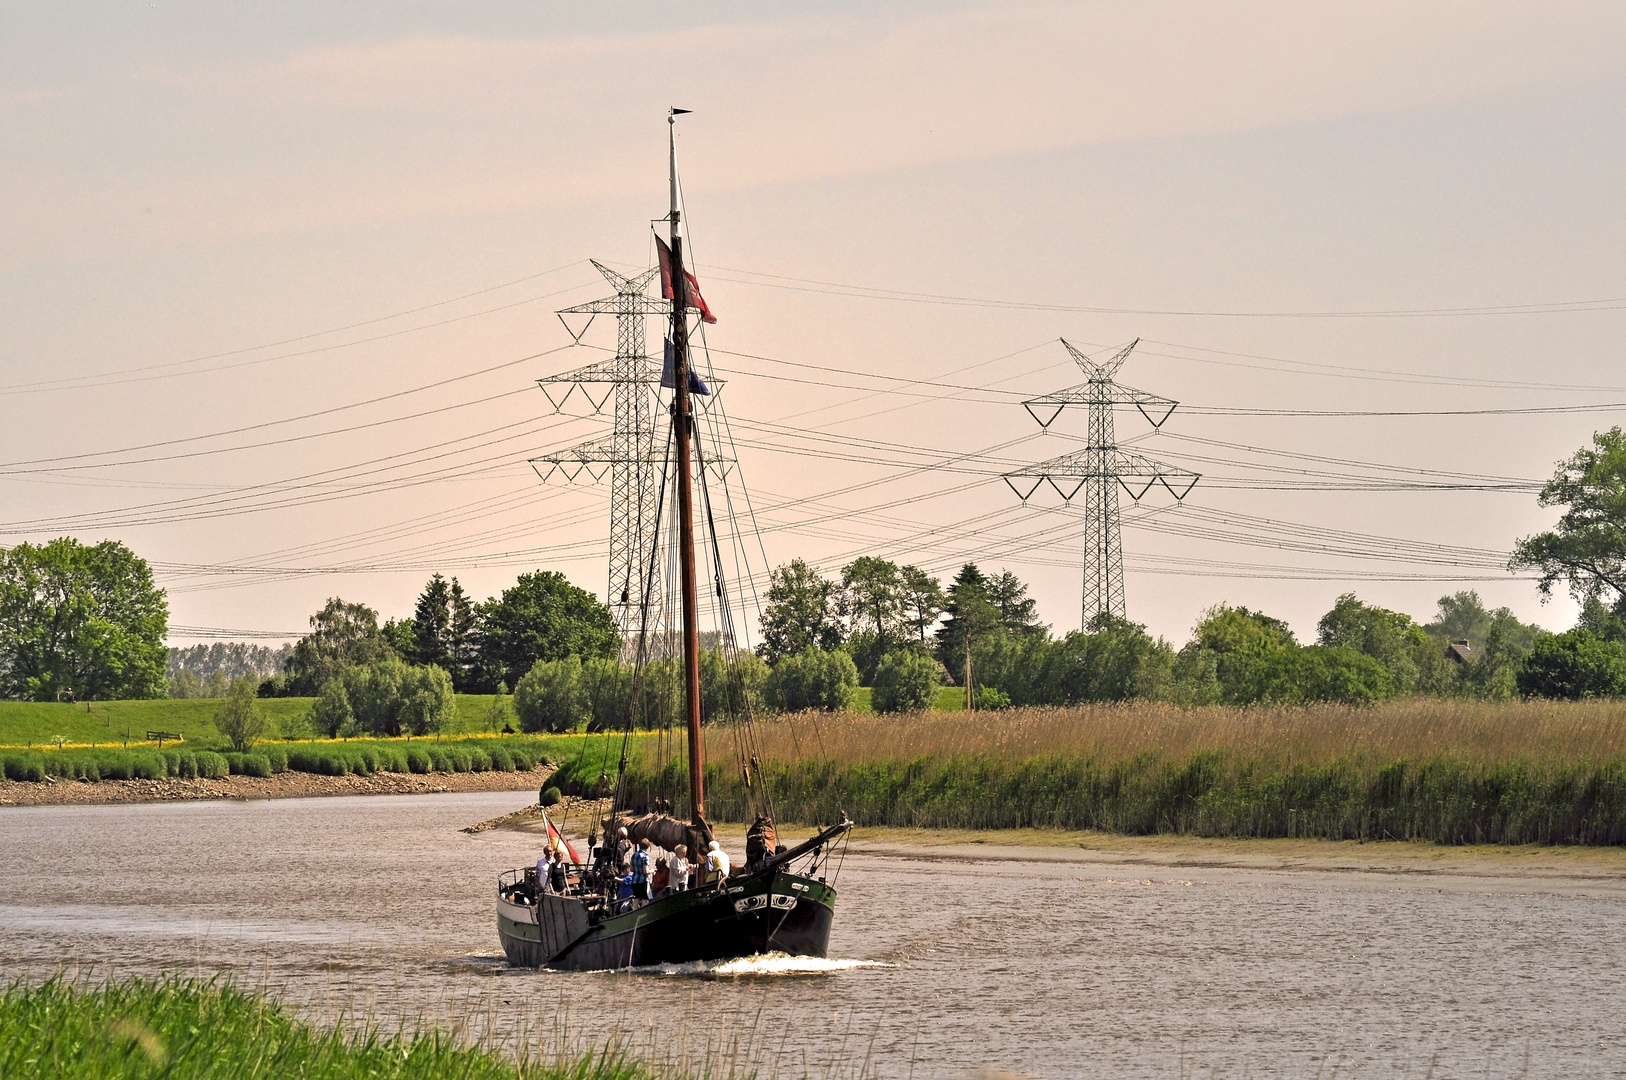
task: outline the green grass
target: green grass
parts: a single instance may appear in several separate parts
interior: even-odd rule
[[[938,688],[931,709],[943,711],[964,711],[964,689],[956,686],[944,686]],[[865,714],[873,712],[872,697],[872,689],[868,687],[861,687],[856,690],[854,699],[849,711],[853,713]]]
[[[0,1076],[21,1080],[67,1077],[105,1080],[275,1080],[290,1077],[314,1080],[653,1080],[656,1073],[609,1052],[562,1062],[517,1062],[467,1044],[444,1031],[430,1028],[392,1033],[369,1027],[315,1029],[297,1020],[272,1001],[238,991],[227,984],[172,978],[111,983],[95,988],[78,988],[59,976],[35,987],[16,982],[0,990]]]
[[[221,703],[213,699],[161,699],[153,700],[98,702],[78,705],[0,701],[0,746],[39,746],[62,736],[70,743],[108,746],[141,741],[149,729],[180,733],[190,746],[221,750],[227,744],[214,727],[213,718]],[[456,728],[460,732],[482,731],[491,695],[457,695]],[[275,736],[282,717],[307,713],[315,699],[305,698],[262,699],[270,727],[269,735]]]

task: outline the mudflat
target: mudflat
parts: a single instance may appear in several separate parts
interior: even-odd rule
[[[533,770],[456,773],[433,772],[424,774],[381,772],[365,775],[332,776],[291,771],[264,778],[236,775],[215,779],[122,780],[33,782],[0,780],[0,806],[88,805],[179,801],[272,799],[353,795],[399,795],[432,793],[535,790],[555,771],[551,766],[539,766]]]

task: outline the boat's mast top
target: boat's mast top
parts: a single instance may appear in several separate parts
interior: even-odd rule
[[[682,236],[680,183],[676,166],[675,137],[675,117],[692,111],[673,107],[669,111],[669,138],[670,240],[674,247],[681,241]]]

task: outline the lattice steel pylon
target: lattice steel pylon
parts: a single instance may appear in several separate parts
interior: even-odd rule
[[[640,629],[642,596],[653,545],[663,452],[656,452],[657,395],[661,373],[659,364],[647,354],[645,315],[669,313],[670,302],[644,292],[659,270],[658,266],[628,278],[595,261],[594,265],[616,290],[614,296],[564,309],[557,314],[578,344],[597,314],[614,314],[617,322],[617,348],[614,357],[565,373],[537,380],[556,412],[560,412],[573,393],[579,391],[597,414],[614,398],[612,433],[606,438],[590,440],[568,450],[533,458],[530,463],[544,481],[557,472],[573,482],[584,473],[594,482],[609,474],[611,487],[608,603],[624,635]],[[564,317],[568,315],[587,315],[587,321],[576,331]],[[604,387],[601,397],[594,399],[594,387]]]
[[[1084,489],[1086,527],[1083,578],[1082,625],[1087,630],[1098,613],[1126,617],[1119,492],[1120,488],[1137,502],[1159,483],[1178,501],[1183,499],[1201,476],[1142,455],[1123,452],[1115,442],[1114,406],[1133,403],[1154,429],[1160,428],[1176,408],[1178,402],[1117,384],[1113,378],[1138,343],[1138,339],[1100,363],[1062,339],[1063,344],[1089,379],[1085,384],[1022,402],[1031,416],[1046,430],[1068,405],[1088,405],[1090,412],[1086,448],[1004,475],[1005,481],[1024,503],[1046,482],[1067,503]]]

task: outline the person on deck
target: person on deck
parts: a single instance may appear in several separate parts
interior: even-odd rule
[[[719,881],[726,880],[730,872],[730,861],[728,855],[722,849],[718,841],[714,840],[708,844],[707,865],[712,874],[716,875]]]
[[[545,848],[542,856],[536,864],[536,876],[538,893],[550,893],[554,891],[552,885],[552,851]]]
[[[672,892],[686,891],[688,885],[690,866],[688,861],[686,845],[679,844],[673,850],[672,855],[668,862],[668,866],[670,882],[669,889]]]
[[[629,839],[627,827],[620,827],[615,850],[616,865],[623,875],[630,870],[630,860],[635,846]]]
[[[665,857],[656,858],[655,867],[650,884],[652,899],[658,899],[666,895],[670,887],[670,880],[669,859]]]
[[[565,894],[568,890],[568,861],[562,848],[556,840],[554,846],[550,849],[551,861],[551,872],[550,881],[551,891],[558,894]]]
[[[630,861],[634,899],[646,901],[650,899],[650,884],[649,877],[651,865],[651,858],[650,854],[651,842],[646,838],[641,841],[638,849],[631,854]]]

